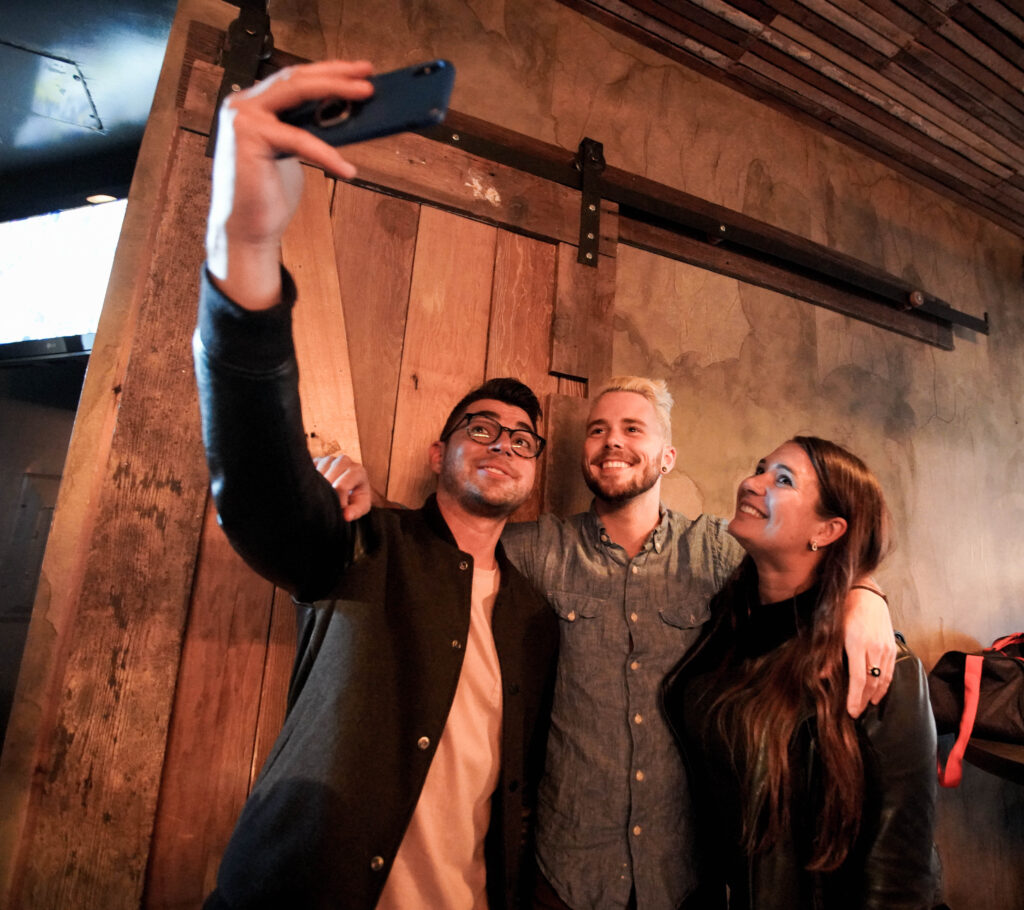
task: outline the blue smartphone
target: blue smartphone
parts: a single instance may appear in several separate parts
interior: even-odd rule
[[[339,98],[328,98],[311,101],[279,113],[282,121],[306,130],[331,145],[340,146],[406,131],[420,129],[441,123],[446,115],[455,75],[454,65],[446,60],[435,60],[369,77],[374,86],[374,94],[364,101],[350,101]]]

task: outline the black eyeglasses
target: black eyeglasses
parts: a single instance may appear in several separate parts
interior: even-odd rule
[[[521,457],[529,459],[537,458],[542,452],[546,444],[546,440],[531,430],[503,426],[498,421],[483,413],[467,413],[445,434],[441,437],[441,441],[445,441],[459,428],[465,426],[467,436],[476,443],[486,446],[495,443],[504,431],[508,433],[512,452]]]

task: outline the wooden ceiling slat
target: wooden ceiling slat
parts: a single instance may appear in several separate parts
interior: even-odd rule
[[[893,62],[881,72],[893,85],[919,98],[925,106],[924,110],[933,109],[939,111],[968,130],[973,132],[1000,150],[1007,159],[1017,162],[1024,160],[1024,146],[978,117],[935,89],[915,73],[907,70],[899,63]]]
[[[764,24],[770,23],[777,13],[770,5],[759,0],[734,0],[730,5],[756,20]]]
[[[963,76],[957,79],[970,87],[973,85],[979,99],[987,103],[995,110],[1000,101],[1020,113],[1024,113],[1024,97],[1019,90],[1001,78],[986,66],[982,65],[950,41],[936,32],[924,32],[919,39],[921,45],[927,48],[948,67],[955,67]]]
[[[929,28],[937,28],[947,17],[945,13],[926,0],[897,0],[897,2],[913,16],[918,19]]]
[[[863,20],[849,13],[830,0],[799,0],[800,4],[813,12],[823,20],[832,23],[853,38],[861,42],[886,58],[891,58],[904,44],[889,39],[883,32],[872,27],[877,21],[870,10],[866,10]]]
[[[750,33],[710,13],[693,3],[681,2],[674,4],[674,9],[670,10],[654,0],[633,0],[632,5],[655,20],[678,32],[689,35],[693,39],[713,48],[718,52],[737,60],[745,48]]]
[[[1021,98],[1020,86],[1024,85],[1024,72],[1021,68],[1021,54],[1024,49],[1018,48],[1017,60],[1016,64],[999,52],[993,50],[992,46],[976,36],[962,20],[955,21],[951,19],[939,29],[939,34],[962,53],[982,65],[1003,83],[1008,91]]]
[[[955,79],[961,78],[960,74],[953,72],[935,55],[923,47],[917,46],[898,55],[894,62],[929,84],[975,117],[1015,142],[1024,143],[1024,126],[1013,110],[999,104],[997,99],[989,98],[990,103],[981,102],[976,95],[965,90]]]
[[[991,48],[1013,64],[1020,70],[1022,65],[1024,35],[1016,37],[1004,30],[970,6],[960,6],[953,10],[950,19],[960,24],[980,41]],[[1024,31],[1024,23],[1017,19],[1021,26],[1021,30]]]
[[[892,58],[892,53],[881,51],[829,21],[813,10],[794,0],[772,0],[772,5],[788,18],[802,25],[868,65],[879,67]],[[886,42],[886,47],[891,47],[890,43]]]
[[[901,31],[911,36],[915,36],[925,26],[922,21],[893,0],[864,0],[865,4],[871,8],[877,13],[893,23]]]
[[[875,9],[873,3],[862,0],[832,0],[835,6],[854,19],[866,22],[876,32],[884,37],[895,47],[902,47],[915,37],[914,29],[903,28],[901,24],[885,14]],[[917,27],[921,24],[911,18],[911,23]]]
[[[1008,34],[1024,43],[1024,11],[1017,13],[1013,12],[998,0],[970,0],[969,5]]]
[[[1024,147],[1003,139],[1000,145],[993,144],[985,134],[992,132],[976,120],[967,127],[954,116],[966,116],[939,94],[931,93],[942,101],[946,111],[940,110],[919,94],[913,94],[879,71],[864,66],[861,62],[788,20],[779,18],[773,30],[799,43],[843,72],[835,75],[822,68],[815,68],[853,91],[865,91],[871,100],[887,112],[953,149],[979,166],[1006,177],[1024,167]]]
[[[907,155],[916,155],[938,167],[944,162],[946,167],[956,172],[962,181],[982,191],[986,191],[999,182],[1001,178],[980,167],[864,100],[852,92],[821,76],[809,68],[763,43],[744,56],[741,63],[764,74],[767,70],[755,62],[759,56],[773,68],[775,76],[781,84],[787,84],[791,91],[807,95],[818,105],[869,132],[874,132]]]

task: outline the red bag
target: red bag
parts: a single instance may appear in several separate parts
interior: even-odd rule
[[[929,675],[929,688],[937,730],[940,734],[959,731],[944,768],[939,760],[939,783],[946,787],[957,787],[961,781],[963,755],[971,736],[1014,743],[1024,743],[1024,633],[1016,633],[998,639],[981,653],[948,652],[941,657]]]

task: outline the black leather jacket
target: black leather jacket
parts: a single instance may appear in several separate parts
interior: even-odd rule
[[[809,700],[791,746],[790,759],[794,766],[790,833],[767,851],[750,856],[741,847],[742,789],[728,755],[723,755],[722,742],[695,701],[720,686],[719,669],[742,659],[743,645],[732,650],[740,634],[731,629],[726,610],[718,603],[703,635],[664,682],[663,705],[681,748],[698,813],[702,867],[700,891],[683,904],[686,910],[726,908],[738,910],[922,910],[933,906],[937,883],[937,863],[933,846],[934,807],[936,791],[935,732],[924,669],[899,636],[895,674],[888,693],[879,706],[870,706],[856,722],[865,766],[865,799],[858,838],[845,863],[832,873],[813,873],[804,868],[817,827],[818,801],[822,784],[813,708]],[[790,635],[762,649],[764,654]]]
[[[456,691],[470,620],[472,557],[459,550],[432,496],[421,510],[377,510],[352,525],[343,520],[335,493],[312,465],[303,432],[287,302],[265,313],[247,314],[216,292],[204,277],[195,352],[205,444],[218,517],[233,545],[255,570],[294,594],[300,630],[286,721],[248,800],[224,856],[209,907],[256,908],[374,908],[417,800]],[[531,815],[543,762],[557,642],[557,620],[549,605],[509,563],[499,545],[500,586],[491,621],[503,686],[501,769],[485,845],[489,906],[511,908],[520,904],[532,864]]]

